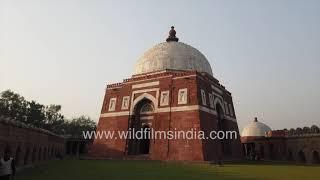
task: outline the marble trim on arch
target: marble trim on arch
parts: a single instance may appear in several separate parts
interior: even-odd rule
[[[213,103],[215,108],[217,104],[220,104],[221,108],[222,108],[224,116],[226,114],[225,111],[224,105],[224,101],[222,97],[223,96],[220,96],[215,93],[213,93],[213,95],[218,97],[219,98],[214,98],[214,102]]]
[[[154,108],[155,108],[154,111],[156,112],[158,108],[159,91],[159,88],[153,88],[149,89],[144,89],[133,91],[132,92],[131,99],[130,114],[134,114],[134,108],[137,103],[141,100],[145,98],[146,98],[153,102]],[[153,96],[153,95],[146,93],[148,92],[152,92],[155,91],[156,93],[156,97]],[[138,97],[134,99],[134,95],[138,93],[144,93]]]

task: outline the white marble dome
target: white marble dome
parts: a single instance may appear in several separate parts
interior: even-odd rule
[[[242,137],[250,137],[248,136],[254,137],[265,136],[266,134],[266,132],[271,131],[271,128],[265,124],[256,120],[258,119],[256,117],[255,120],[244,127],[241,134]]]
[[[150,49],[146,51],[143,55],[138,61],[135,67],[134,74],[148,73],[150,72],[169,69],[178,70],[194,70],[200,72],[205,72],[212,75],[212,70],[210,65],[208,61],[204,55],[200,51],[189,45],[180,42],[174,41],[167,41],[169,42],[164,42],[156,45]]]

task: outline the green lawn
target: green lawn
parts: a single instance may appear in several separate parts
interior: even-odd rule
[[[60,179],[77,180],[101,180],[110,179],[114,180],[118,179],[131,180],[151,180],[182,179],[186,180],[193,179],[199,179],[203,180],[210,179],[233,179],[237,180],[264,179],[299,180],[320,179],[320,166],[307,166],[280,164],[255,164],[251,163],[245,164],[228,164],[221,167],[207,164],[187,164],[152,161],[122,161],[100,160],[77,160],[68,159],[64,160],[59,160],[51,161],[44,165],[30,169],[25,170],[17,174],[16,180],[56,180]]]

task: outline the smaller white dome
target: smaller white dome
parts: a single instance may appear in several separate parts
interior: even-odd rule
[[[241,134],[242,137],[249,137],[247,136],[256,137],[263,136],[263,138],[266,134],[266,132],[271,131],[271,128],[265,124],[257,121],[257,118],[255,118],[255,120],[244,127]]]

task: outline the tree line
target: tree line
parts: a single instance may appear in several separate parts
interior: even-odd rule
[[[53,104],[49,105],[44,105],[32,100],[33,101],[28,101],[21,95],[10,90],[6,90],[1,92],[0,101],[0,116],[8,117],[14,120],[19,121],[32,126],[48,130],[56,134],[63,135],[82,136],[82,131],[91,131],[96,129],[96,123],[88,116],[84,116],[84,115],[70,119],[66,119],[61,113],[61,105],[57,105]]]

